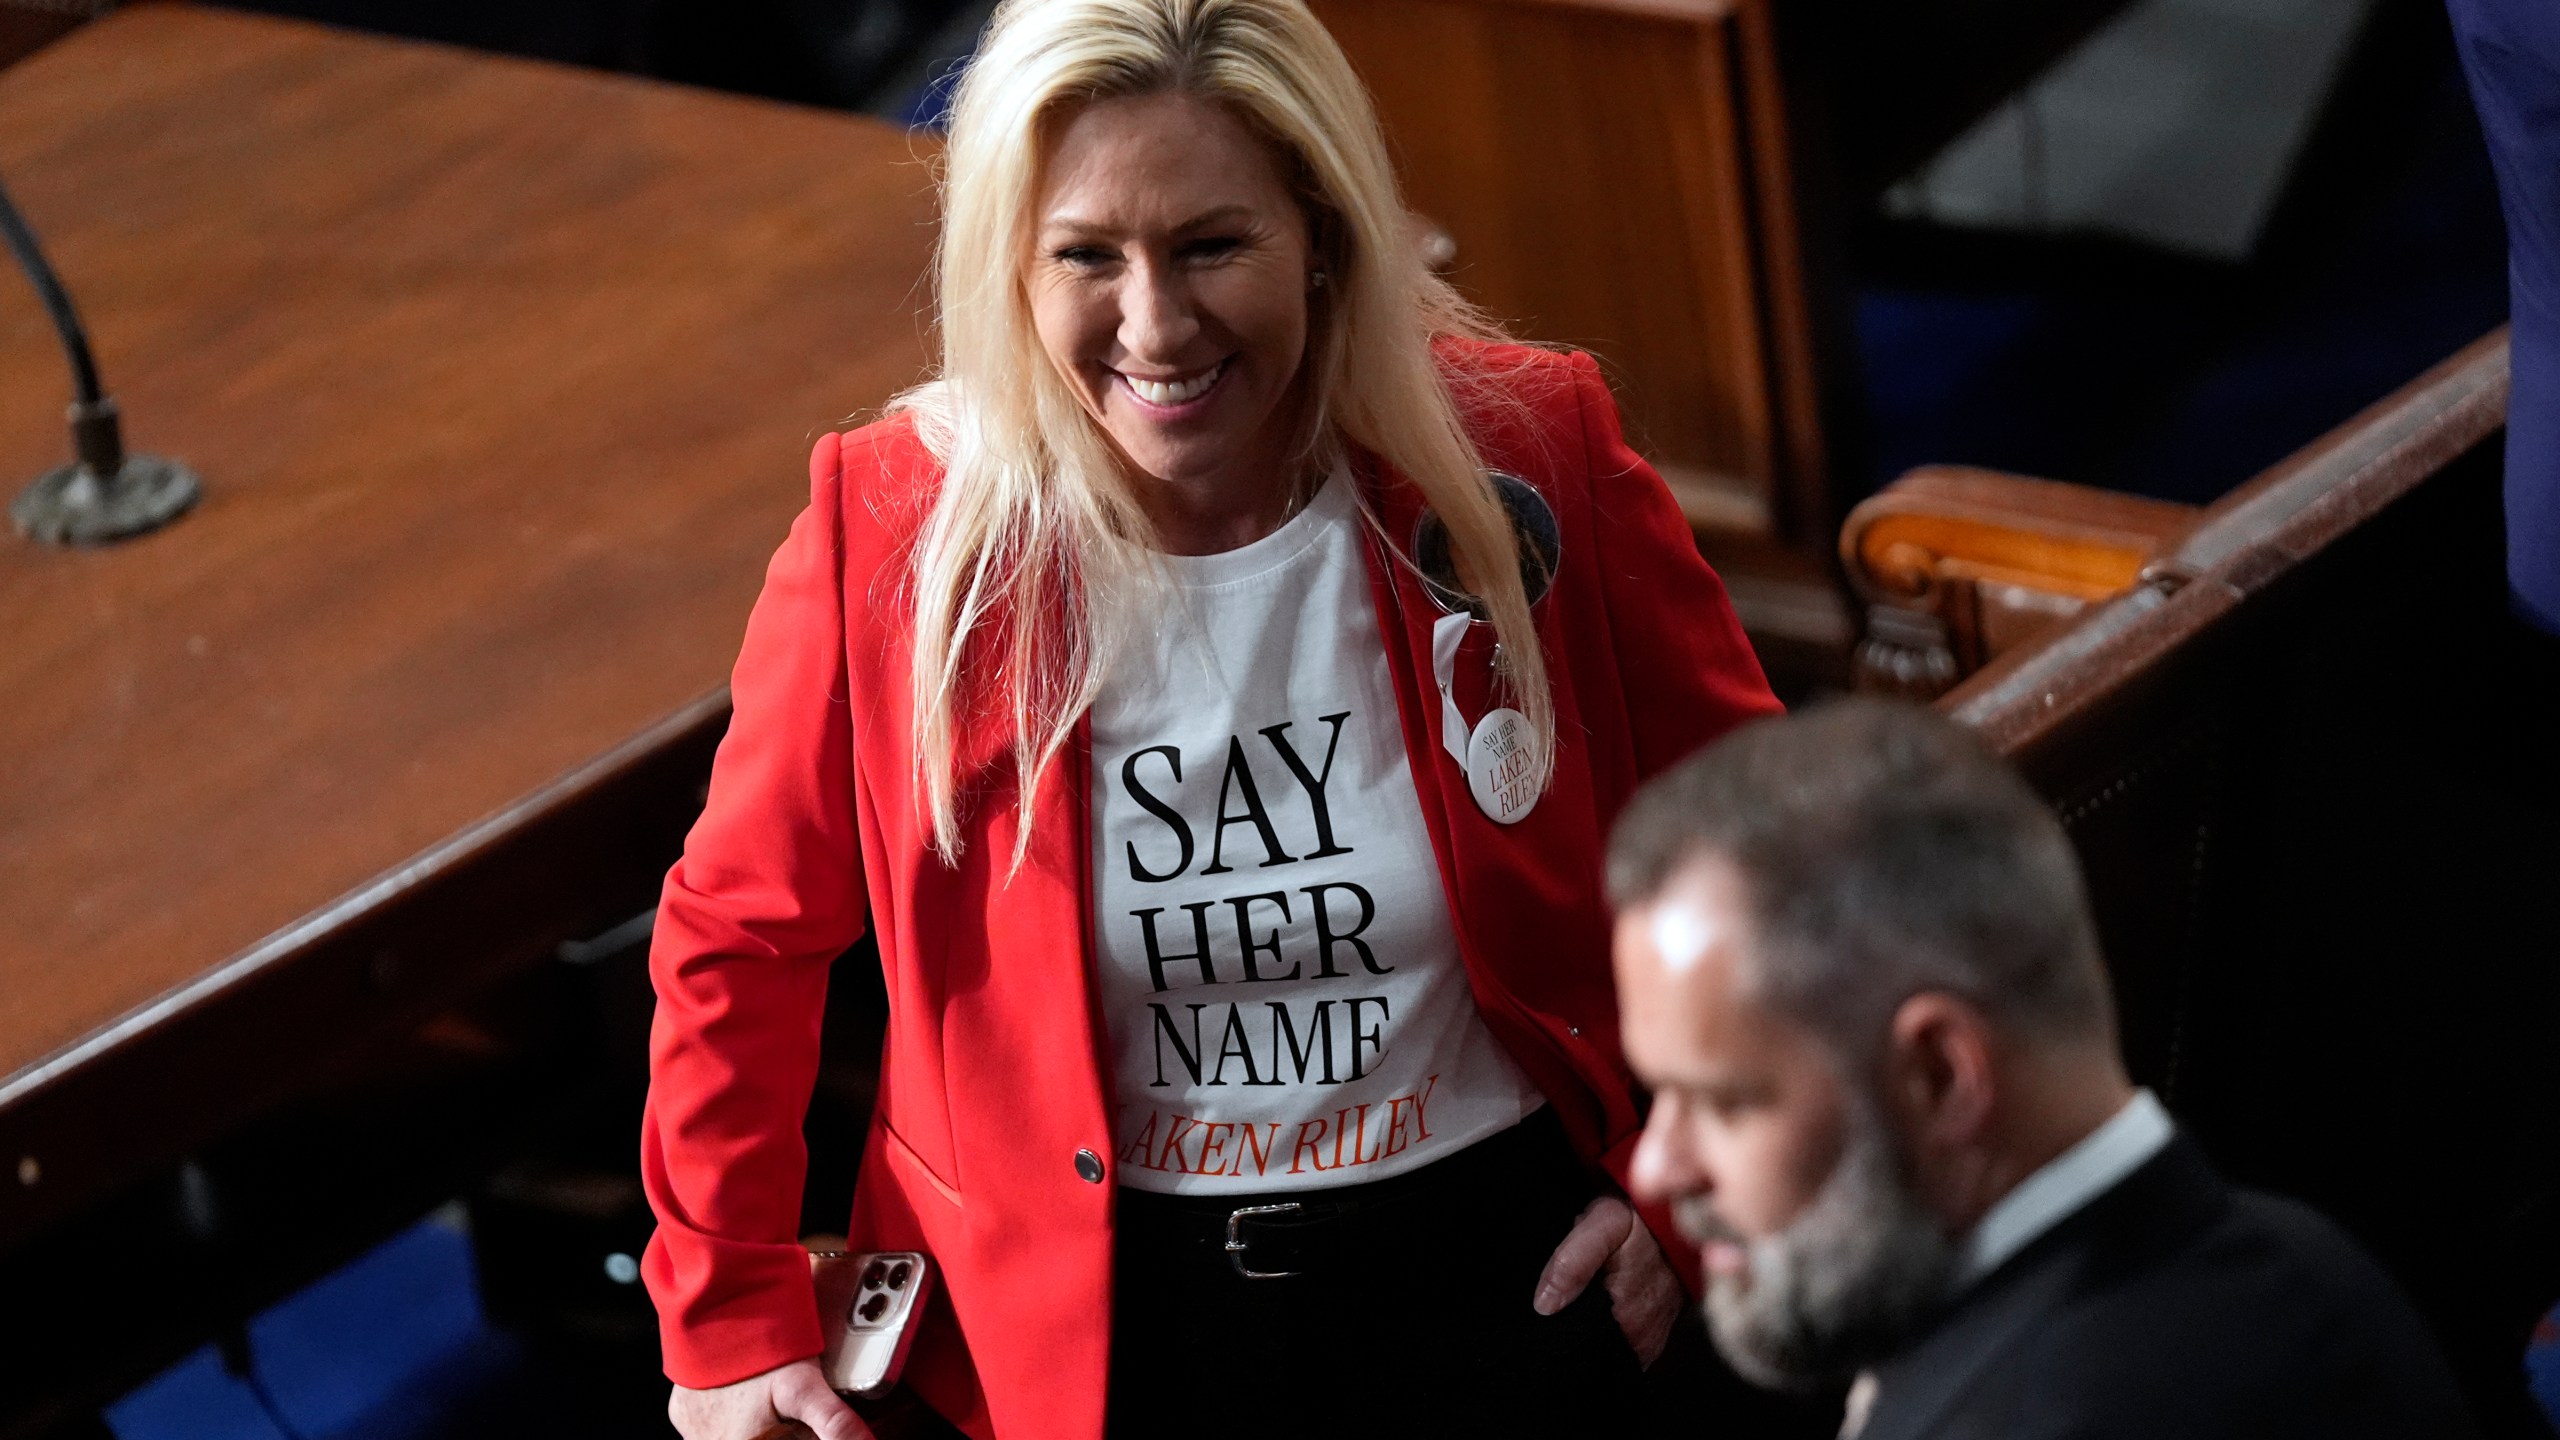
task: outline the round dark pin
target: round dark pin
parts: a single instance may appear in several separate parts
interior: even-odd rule
[[[1488,471],[1509,515],[1517,544],[1523,585],[1528,602],[1534,605],[1547,593],[1561,558],[1560,528],[1552,507],[1534,487],[1520,477],[1499,471]],[[1436,514],[1426,511],[1417,526],[1412,551],[1414,561],[1434,602],[1447,614],[1467,613],[1480,622],[1489,618],[1480,601],[1464,590],[1455,571],[1448,533]]]

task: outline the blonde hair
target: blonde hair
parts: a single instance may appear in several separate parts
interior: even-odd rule
[[[965,713],[999,706],[1009,715],[1019,808],[1014,863],[1026,852],[1035,783],[1099,692],[1113,648],[1093,632],[1093,586],[1153,565],[1152,529],[1110,443],[1049,360],[1035,332],[1021,272],[1032,243],[1043,138],[1072,105],[1170,91],[1226,105],[1281,152],[1312,215],[1316,255],[1329,283],[1314,295],[1307,352],[1310,455],[1344,442],[1370,451],[1411,481],[1447,530],[1458,578],[1495,628],[1510,696],[1541,740],[1542,765],[1551,765],[1555,728],[1547,672],[1525,595],[1513,528],[1462,421],[1454,376],[1433,352],[1435,338],[1500,334],[1423,262],[1370,99],[1337,45],[1300,0],[1003,0],[957,92],[944,156],[937,282],[942,361],[938,377],[896,399],[947,469],[913,555],[912,712],[918,785],[939,855],[950,862],[960,851],[960,736]]]

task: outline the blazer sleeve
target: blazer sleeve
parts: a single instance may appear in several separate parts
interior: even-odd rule
[[[1577,351],[1572,356],[1591,484],[1595,552],[1634,745],[1637,782],[1649,779],[1743,722],[1781,710],[1719,580],[1700,554],[1687,522],[1660,476],[1625,441],[1616,405],[1593,358]]]
[[[664,885],[649,960],[657,1001],[650,1042],[651,1079],[642,1132],[642,1180],[658,1222],[642,1270],[659,1316],[666,1375],[692,1389],[733,1382],[823,1349],[806,1256],[797,1239],[806,1162],[802,1126],[815,1079],[828,967],[863,931],[843,622],[839,443],[829,435],[812,458],[812,500],[771,562],[733,673],[731,724],[717,751],[705,807]]]
[[[1614,399],[1590,355],[1571,355],[1590,475],[1595,552],[1634,752],[1634,781],[1640,785],[1741,723],[1781,711],[1718,578],[1699,553],[1687,522],[1658,473],[1626,444]],[[1667,1206],[1647,1204],[1636,1207],[1691,1293],[1697,1292],[1700,1272],[1696,1248],[1682,1235]],[[1641,1132],[1628,1134],[1599,1158],[1599,1164],[1625,1190]]]

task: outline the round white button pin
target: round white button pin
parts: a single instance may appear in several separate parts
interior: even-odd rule
[[[1471,794],[1481,810],[1498,824],[1511,825],[1528,815],[1537,803],[1540,765],[1537,738],[1523,713],[1504,706],[1490,711],[1474,727],[1467,746],[1466,766]]]

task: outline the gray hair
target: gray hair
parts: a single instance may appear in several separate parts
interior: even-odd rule
[[[1740,877],[1757,933],[1742,979],[1757,997],[1812,1027],[1849,1061],[1873,1054],[1901,1002],[1922,991],[1950,992],[1976,1007],[2005,1031],[2035,1040],[2113,1040],[2112,1007],[2076,854],[2058,820],[2027,784],[1969,731],[1917,705],[1863,699],[1837,702],[1745,726],[1644,786],[1616,824],[1607,865],[1611,899],[1620,909],[1650,903],[1685,868],[1711,857],[1731,864]]]

